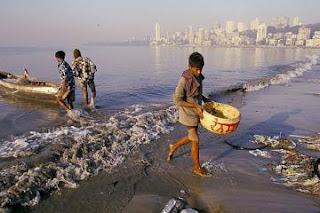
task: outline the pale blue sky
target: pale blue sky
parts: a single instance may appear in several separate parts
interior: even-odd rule
[[[190,25],[196,27],[211,27],[216,20],[223,23],[227,20],[244,21],[249,21],[259,16],[264,22],[269,22],[271,17],[286,15],[290,17],[299,16],[304,23],[311,23],[320,22],[320,0],[314,0],[199,0],[164,0],[158,1],[144,0],[31,0],[1,0],[0,15],[0,46],[51,46],[62,45],[75,46],[90,42],[109,41],[121,41],[133,36],[140,38],[153,34],[154,24],[157,20],[161,25],[162,31],[181,31]]]

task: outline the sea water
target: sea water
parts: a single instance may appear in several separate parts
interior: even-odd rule
[[[121,165],[132,150],[137,149],[140,145],[153,143],[168,134],[179,135],[174,129],[177,121],[177,112],[172,101],[172,95],[182,72],[188,68],[188,56],[196,50],[203,54],[205,61],[203,73],[206,78],[204,82],[204,94],[215,100],[230,103],[243,111],[241,124],[236,138],[241,142],[248,142],[252,135],[262,133],[268,135],[293,133],[294,131],[306,133],[318,131],[313,124],[319,124],[313,114],[318,99],[314,94],[318,93],[317,85],[320,78],[319,61],[320,50],[310,49],[262,48],[214,48],[138,47],[87,47],[80,48],[83,55],[92,59],[97,66],[96,80],[97,96],[96,104],[98,108],[97,113],[90,113],[83,118],[83,122],[72,122],[57,105],[44,103],[39,100],[29,100],[25,97],[15,96],[14,92],[0,87],[0,128],[1,126],[0,139],[1,174],[8,180],[1,190],[3,190],[2,199],[6,199],[7,205],[16,205],[31,206],[39,203],[41,194],[46,194],[60,190],[61,184],[65,187],[73,188],[78,187],[82,180],[87,180],[99,174],[103,171],[112,173],[116,167]],[[27,67],[32,77],[55,82],[59,81],[57,67],[54,55],[55,51],[62,48],[29,48],[8,47],[0,49],[1,69],[17,74],[22,73],[23,67]],[[31,188],[31,193],[27,196],[17,189],[8,192],[6,187],[11,186],[10,177],[17,177],[22,176],[21,189]],[[64,150],[57,148],[61,158],[50,163],[53,153],[44,154],[50,146],[63,146]],[[34,160],[35,165],[23,164],[17,167],[15,159],[28,163],[28,158],[43,154],[40,161]],[[82,111],[83,107],[80,89],[77,85],[75,108]],[[38,187],[26,180],[36,176],[43,182]],[[65,48],[67,62],[72,63],[72,48]],[[292,119],[293,125],[284,125],[284,119]],[[39,162],[44,162],[49,169],[44,171]],[[297,103],[301,104],[299,112],[294,112]],[[47,175],[52,171],[59,171],[57,175]],[[303,116],[290,116],[302,111]],[[291,97],[296,95],[303,103]],[[289,97],[279,96],[281,92]],[[304,118],[313,117],[307,122]],[[15,195],[23,197],[18,200]],[[303,104],[308,110],[303,110]],[[210,148],[210,144],[203,146]]]

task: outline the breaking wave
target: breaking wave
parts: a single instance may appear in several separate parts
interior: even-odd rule
[[[153,140],[158,139],[161,134],[169,134],[173,129],[172,124],[176,123],[178,114],[175,106],[163,109],[159,109],[144,112],[145,108],[139,105],[135,105],[115,114],[104,121],[103,117],[98,120],[90,120],[77,126],[69,126],[61,127],[45,132],[31,132],[27,135],[16,137],[1,143],[0,156],[3,158],[13,158],[30,156],[34,157],[47,146],[60,145],[60,149],[54,151],[55,160],[44,163],[32,164],[22,163],[5,167],[0,170],[0,210],[6,208],[16,205],[31,206],[38,204],[43,194],[47,194],[58,190],[63,187],[74,188],[78,186],[78,182],[92,176],[96,175],[101,171],[112,172],[115,167],[123,162],[132,149],[141,145],[149,143]]]
[[[301,77],[304,73],[305,72],[312,69],[312,66],[316,65],[318,61],[319,56],[315,55],[311,55],[313,56],[307,56],[307,61],[303,63],[298,63],[294,65],[295,68],[291,70],[267,77],[260,78],[243,84],[240,83],[236,85],[233,85],[211,93],[211,94],[208,95],[211,97],[219,97],[232,94],[238,91],[246,92],[257,91],[272,85],[284,84],[288,84],[293,78]],[[316,80],[313,82],[317,82]]]
[[[316,65],[318,60],[318,56],[317,55],[313,55],[311,56],[307,56],[307,61],[303,63],[300,63],[296,65],[295,69],[269,77],[262,78],[248,83],[243,84],[242,89],[245,91],[256,91],[262,89],[271,85],[284,84],[288,83],[294,78],[301,77],[306,71],[311,70],[313,65]]]

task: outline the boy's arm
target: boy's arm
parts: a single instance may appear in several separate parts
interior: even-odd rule
[[[181,77],[176,88],[173,100],[178,106],[184,106],[182,107],[192,108],[202,119],[202,108],[199,104],[195,103],[191,103],[184,101],[185,93],[184,89],[185,79],[184,77]]]
[[[67,82],[66,84],[66,79],[62,79],[60,82],[60,85],[59,90],[60,90],[64,91],[66,88]]]
[[[88,58],[89,64],[92,72],[96,72],[97,70],[96,66],[92,61],[92,60]]]
[[[66,88],[67,80],[67,69],[62,63],[59,67],[60,80],[60,84],[59,89],[63,89]]]
[[[181,102],[177,105],[190,108],[200,117],[201,120],[203,117],[203,110],[202,106],[196,103],[191,103],[184,101],[179,101]]]

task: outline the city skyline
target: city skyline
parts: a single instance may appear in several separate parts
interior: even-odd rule
[[[281,28],[298,26],[312,24],[316,24],[314,23],[305,23],[301,22],[301,17],[295,16],[296,17],[281,16],[277,16],[275,17],[271,17],[271,20],[263,20],[259,17],[255,17],[255,19],[247,21],[239,20],[238,21],[232,20],[227,20],[223,22],[214,22],[206,29],[214,29],[217,25],[219,29],[220,28],[223,28],[229,33],[236,31],[242,32],[248,30],[257,30],[258,26],[262,24],[266,24],[266,26],[272,26],[277,28]],[[207,28],[202,26],[189,25],[188,27],[194,29]],[[160,31],[160,25],[163,26],[160,22],[156,21],[155,24],[157,29],[156,31]],[[177,30],[169,33],[178,32],[178,30]],[[318,22],[315,23],[320,23],[320,21]],[[158,33],[155,34],[159,34],[159,32]],[[170,31],[165,31],[168,32]]]
[[[236,47],[255,46],[288,47],[305,47],[320,48],[320,24],[303,24],[298,16],[292,18],[285,16],[280,16],[278,17],[272,17],[268,24],[257,17],[249,22],[236,22],[232,20],[225,21],[225,24],[215,23],[213,27],[207,28],[199,27],[195,32],[193,26],[190,26],[183,31],[161,33],[161,25],[156,21],[154,35],[149,37],[152,39],[146,39],[146,42],[149,42],[150,46],[219,46]],[[128,40],[128,44],[135,44],[136,40]]]
[[[153,31],[154,23],[158,22],[165,26],[164,31],[180,31],[192,25],[207,28],[213,25],[214,22],[224,22],[230,20],[247,22],[259,16],[263,20],[269,20],[273,17],[279,16],[300,17],[302,22],[307,23],[313,23],[320,22],[320,15],[317,10],[320,2],[315,0],[297,1],[299,0],[281,0],[259,1],[248,0],[244,1],[228,0],[223,1],[207,0],[192,1],[190,0],[180,0],[174,1],[164,0],[160,2],[155,1],[139,0],[134,1],[124,0],[106,2],[101,0],[94,1],[82,0],[71,0],[67,1],[57,0],[53,2],[48,0],[31,0],[27,1],[17,0],[3,0],[0,10],[0,17],[2,21],[0,25],[2,32],[0,39],[0,46],[16,46],[25,45],[30,46],[45,45],[49,46],[60,45],[70,45],[74,46],[94,42],[105,42],[124,41],[131,37],[140,38],[150,35]]]

